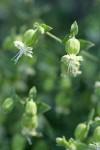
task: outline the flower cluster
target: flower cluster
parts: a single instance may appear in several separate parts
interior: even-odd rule
[[[76,76],[81,74],[81,71],[79,70],[80,66],[80,61],[83,61],[83,57],[81,56],[77,56],[74,54],[66,54],[68,55],[64,55],[61,59],[62,64],[63,64],[62,68],[62,72],[61,76],[65,77],[66,75],[70,75],[76,77]],[[64,67],[65,65],[65,69]]]

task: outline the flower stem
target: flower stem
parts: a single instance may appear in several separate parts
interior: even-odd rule
[[[62,40],[49,32],[45,33],[50,37],[54,39],[60,43],[62,43]]]

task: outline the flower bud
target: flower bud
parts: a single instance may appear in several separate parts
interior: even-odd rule
[[[71,150],[76,150],[76,147],[74,139],[70,138],[68,142],[68,145]]]
[[[24,127],[32,129],[32,128],[36,128],[38,125],[38,117],[36,115],[33,117],[27,117],[24,113],[22,120],[22,124]]]
[[[67,147],[68,146],[68,142],[66,141],[65,137],[62,138],[58,137],[57,139],[56,137],[56,142],[58,146],[62,146]]]
[[[36,115],[37,111],[37,107],[35,102],[32,100],[30,101],[28,101],[26,105],[25,114],[29,117],[34,117],[32,116]]]
[[[24,44],[27,46],[34,46],[37,42],[39,37],[39,33],[37,29],[33,30],[34,29],[30,29],[28,30],[24,33],[23,40]]]
[[[10,112],[13,108],[13,99],[12,98],[7,98],[4,102],[3,104],[3,108],[6,113]]]
[[[96,128],[94,132],[93,136],[96,142],[100,142],[100,126],[96,127]]]
[[[87,137],[88,131],[88,127],[85,125],[87,124],[81,123],[79,124],[78,124],[75,130],[75,134],[74,132],[75,136],[75,138],[78,140],[82,141]]]
[[[80,44],[79,40],[76,39],[76,38],[72,38],[68,40],[65,45],[65,49],[68,54],[75,54],[75,55],[79,53],[80,49]]]
[[[37,91],[35,86],[34,86],[30,89],[29,93],[29,97],[35,99],[37,94]]]

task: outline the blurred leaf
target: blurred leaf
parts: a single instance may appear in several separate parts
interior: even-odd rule
[[[64,44],[68,41],[70,34],[67,34],[62,41],[63,45]]]
[[[44,30],[45,33],[48,32],[53,29],[53,28],[45,24],[41,24],[41,26]]]
[[[37,111],[38,114],[43,113],[44,113],[49,110],[50,110],[51,107],[47,104],[42,102],[38,102],[37,105],[38,110]]]
[[[87,50],[94,46],[95,46],[95,44],[89,41],[81,39],[79,39],[81,48],[81,50]]]

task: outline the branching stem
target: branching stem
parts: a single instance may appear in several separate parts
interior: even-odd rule
[[[62,43],[62,40],[49,32],[45,33],[50,37],[54,39],[60,43]]]
[[[85,51],[83,51],[80,53],[92,60],[97,63],[99,63],[99,60],[97,59],[98,58],[89,53]],[[62,40],[56,36],[52,34],[49,32],[45,33],[50,37],[59,42],[60,43],[62,43]]]

